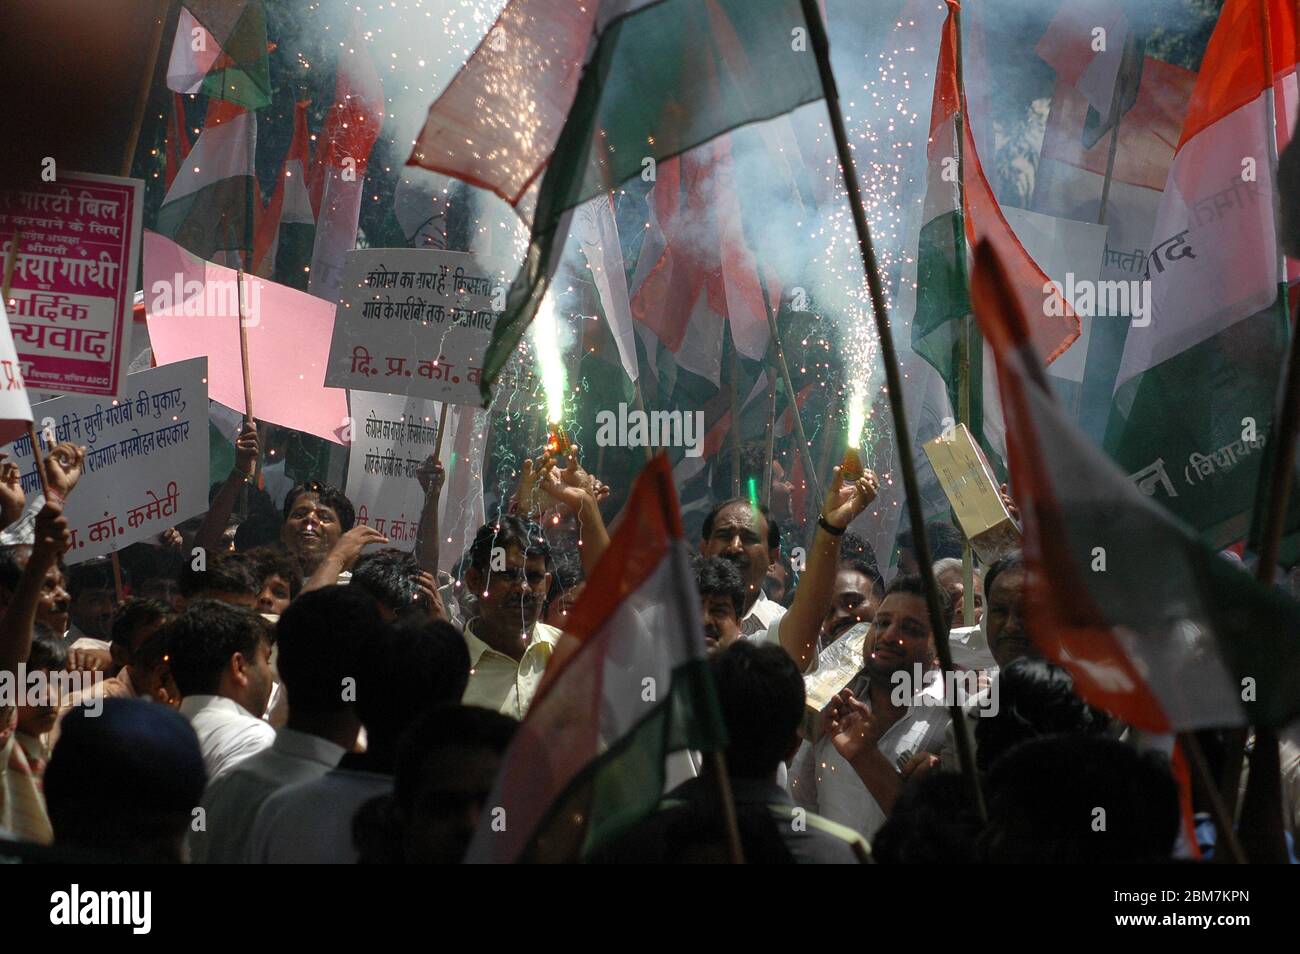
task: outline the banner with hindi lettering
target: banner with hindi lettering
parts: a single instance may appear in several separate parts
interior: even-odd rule
[[[37,404],[31,409],[41,440],[68,440],[86,447],[85,470],[65,509],[73,540],[65,562],[75,564],[149,538],[208,509],[208,412],[206,359],[197,358],[127,375],[121,399],[63,396]],[[21,470],[21,485],[30,499],[41,490],[29,436],[24,435],[2,449]]]
[[[352,391],[350,397],[353,426],[346,491],[355,508],[358,523],[373,527],[389,538],[389,546],[410,550],[414,549],[424,497],[415,469],[435,451],[441,403],[398,395]],[[449,569],[467,548],[484,520],[482,470],[488,413],[477,407],[450,405],[440,455],[446,476],[439,507],[439,569]]]
[[[471,253],[426,249],[365,249],[347,253],[325,384],[332,386],[421,397],[463,405],[479,405],[482,361],[517,267],[514,263],[491,261]]]
[[[0,192],[0,252],[7,256],[17,237],[17,253],[8,310],[11,331],[29,389],[115,398],[124,386],[130,354],[133,295],[139,264],[144,184],[141,180],[65,171],[55,181]]]

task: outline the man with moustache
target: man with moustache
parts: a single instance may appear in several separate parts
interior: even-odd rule
[[[837,571],[832,599],[822,624],[818,648],[824,649],[837,640],[856,624],[863,622],[871,623],[884,593],[884,584],[878,572],[864,561],[856,557],[842,562]]]
[[[720,557],[704,557],[696,555],[693,559],[697,590],[700,596],[705,642],[709,655],[730,646],[741,638],[739,618],[742,614],[745,588],[739,572],[734,564]]]
[[[845,481],[836,466],[819,516],[807,563],[789,610],[764,595],[762,586],[770,565],[779,559],[780,531],[767,509],[742,498],[721,503],[705,518],[700,546],[701,556],[725,558],[737,567],[745,583],[745,610],[740,621],[742,634],[748,639],[779,644],[786,650],[803,673],[815,665],[818,639],[826,610],[833,597],[842,537],[849,524],[870,505],[877,495],[877,477],[869,470],[852,481]]]
[[[464,635],[469,651],[471,670],[462,701],[466,705],[482,706],[522,720],[560,635],[561,631],[540,621],[552,577],[551,551],[537,524],[513,515],[507,515],[480,528],[470,549],[470,563],[465,572],[466,586],[475,594],[477,615],[465,625]]]
[[[924,586],[919,576],[898,576],[887,588],[866,635],[864,666],[851,685],[828,706],[825,734],[818,740],[803,743],[790,768],[790,789],[796,803],[837,823],[853,828],[869,841],[884,822],[908,773],[942,746],[950,715],[943,701],[943,682],[938,676],[934,637],[929,621]],[[924,675],[925,686],[909,686],[917,667]],[[945,608],[945,626],[951,622],[951,607]],[[899,693],[899,683],[912,691]]]

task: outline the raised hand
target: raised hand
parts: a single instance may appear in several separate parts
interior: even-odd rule
[[[257,427],[253,422],[246,420],[240,434],[237,438],[235,444],[236,459],[235,468],[239,473],[247,477],[252,476],[260,451]]]
[[[1004,483],[1000,485],[1000,496],[1003,504],[1013,519],[1020,522],[1020,512],[1009,491],[1008,485]]]
[[[330,557],[337,560],[344,569],[351,567],[366,546],[373,544],[387,544],[389,541],[387,537],[372,527],[365,525],[357,525],[340,536],[331,551]]]
[[[877,746],[884,730],[883,722],[872,715],[867,705],[856,698],[847,688],[837,695],[828,706],[828,717],[825,724],[825,731],[838,753],[852,764]]]
[[[445,481],[445,470],[436,457],[431,455],[418,465],[416,472],[417,479],[426,497],[432,496],[436,498],[440,493]]]
[[[845,483],[841,473],[841,469],[838,465],[834,469],[831,485],[827,492],[823,507],[822,514],[826,522],[839,529],[847,528],[852,521],[867,508],[876,497],[878,484],[875,473],[867,469],[857,480]]]
[[[60,442],[50,449],[45,459],[46,480],[51,494],[63,500],[67,498],[83,473],[86,448],[67,442]]]
[[[417,591],[416,600],[422,594],[426,600],[426,612],[429,618],[446,620],[445,606],[440,595],[436,578],[431,574],[425,571],[421,571],[417,574],[416,581]]]
[[[47,500],[45,504],[38,512],[35,519],[32,552],[29,562],[37,561],[39,565],[50,565],[57,562],[58,558],[71,547],[71,533],[66,519],[63,515],[62,502],[55,500]]]
[[[0,453],[0,521],[5,527],[16,521],[21,515],[26,503],[25,494],[21,485],[21,474],[17,465],[7,460],[7,455]]]

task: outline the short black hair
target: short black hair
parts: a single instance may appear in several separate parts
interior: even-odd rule
[[[357,686],[356,711],[366,729],[371,752],[393,758],[400,734],[425,710],[438,704],[459,702],[469,679],[470,661],[467,645],[461,632],[445,621],[408,617],[383,629],[371,643],[371,648],[360,663]]]
[[[201,599],[189,604],[185,610],[166,625],[172,675],[183,697],[198,694],[218,694],[221,674],[228,666],[231,659],[237,652],[252,660],[261,641],[269,639],[265,620],[250,610],[210,599]]]
[[[552,582],[547,594],[545,610],[549,608],[552,603],[563,598],[564,593],[584,582],[585,576],[581,562],[577,555],[567,551],[556,558],[552,570]]]
[[[733,497],[714,506],[705,517],[701,532],[701,539],[706,540],[711,536],[714,523],[719,513],[727,507],[737,504],[742,504],[756,511],[762,515],[768,528],[767,541],[769,549],[780,549],[781,532],[780,526],[767,506],[744,497]]]
[[[470,565],[480,572],[487,572],[490,567],[493,548],[518,546],[526,558],[544,557],[548,571],[553,567],[551,551],[539,525],[515,515],[504,515],[497,520],[480,527],[470,548]]]
[[[321,481],[310,480],[293,487],[286,496],[283,507],[283,517],[286,522],[289,518],[295,501],[304,494],[315,494],[321,504],[330,508],[337,514],[342,531],[347,533],[355,524],[355,511],[352,503],[342,491]]]
[[[182,569],[178,583],[180,593],[189,600],[203,593],[231,593],[257,596],[261,589],[254,565],[248,554],[215,551],[206,553],[203,570],[195,569],[192,562],[187,562]]]
[[[306,593],[289,605],[276,624],[277,670],[291,699],[290,720],[296,712],[329,713],[344,711],[352,704],[345,700],[344,679],[357,679],[362,661],[384,628],[375,600],[366,592],[353,586],[329,586]]]
[[[728,772],[738,778],[769,778],[788,754],[803,716],[805,693],[804,679],[789,654],[780,645],[740,640],[710,658],[709,666],[729,740],[726,755]]]
[[[82,593],[89,590],[108,590],[116,592],[111,564],[107,557],[75,565],[69,569],[67,587],[71,600],[75,602]]]
[[[841,565],[851,563],[861,563],[870,567],[872,571],[868,574],[884,580],[879,570],[879,563],[873,547],[864,537],[850,530],[843,533],[840,539],[840,546],[839,557]]]
[[[0,545],[0,587],[12,592],[16,591],[19,582],[24,568],[30,556],[30,544]]]
[[[737,620],[743,618],[746,589],[744,579],[733,562],[720,556],[706,557],[695,553],[692,557],[692,565],[695,575],[697,591],[701,596],[724,596],[729,598],[735,608]]]
[[[296,599],[302,589],[304,581],[300,564],[291,554],[273,545],[257,547],[246,551],[259,585],[259,591],[265,586],[268,579],[273,576],[279,576],[288,584],[291,599]]]
[[[980,838],[982,860],[993,863],[1073,864],[1088,863],[1156,863],[1169,860],[1179,828],[1178,789],[1163,755],[1153,752],[1139,753],[1128,745],[1103,736],[1059,735],[1025,741],[1000,758],[988,774],[988,824]],[[1104,827],[1097,827],[1098,811],[1104,811]]]
[[[138,631],[143,627],[151,625],[170,616],[172,611],[169,605],[158,600],[134,597],[130,597],[118,606],[114,613],[110,629],[110,643],[120,645],[130,653],[131,643]]]
[[[397,806],[407,817],[419,812],[416,800],[426,783],[426,764],[433,753],[447,747],[488,749],[498,755],[503,755],[515,734],[519,722],[510,717],[491,709],[450,703],[432,708],[419,717],[402,735],[398,749],[395,768],[394,793]]]
[[[986,772],[1002,756],[1019,743],[1035,738],[1051,735],[1083,735],[1104,734],[1110,727],[1109,718],[1102,712],[1091,707],[1075,694],[1073,680],[1066,670],[1041,658],[1017,658],[999,672],[995,687],[990,690],[998,693],[998,713],[975,720],[977,767]]]
[[[40,669],[47,669],[51,671],[62,671],[66,665],[68,654],[68,645],[60,634],[56,634],[47,626],[38,622],[33,627],[31,645],[26,665],[29,670]]]
[[[979,861],[975,846],[981,827],[981,822],[973,807],[967,780],[958,772],[930,771],[903,786],[892,810],[872,842],[872,857],[876,864],[971,864]]]
[[[932,562],[949,557],[961,557],[966,539],[959,529],[947,521],[933,521],[926,524],[926,537],[931,551],[930,556]],[[915,551],[913,535],[909,527],[897,535],[898,548]]]
[[[885,588],[884,580],[876,566],[856,557],[846,559],[842,557],[839,563],[839,570],[849,570],[860,573],[871,581],[871,587],[873,592],[883,595]]]
[[[991,593],[994,579],[1004,571],[1019,569],[1024,567],[1024,559],[1022,550],[1016,549],[1007,552],[996,561],[985,571],[983,583],[986,601]]]
[[[927,607],[926,619],[929,623],[927,591],[922,577],[918,574],[898,574],[885,588],[882,600],[896,593],[902,593],[917,596]],[[945,626],[945,634],[951,629],[955,611],[951,601],[941,598],[940,601],[943,621]],[[931,634],[937,639],[941,634]]]
[[[415,599],[422,594],[415,580],[420,570],[418,561],[413,553],[395,548],[385,548],[378,551],[362,555],[354,565],[350,583],[351,587],[359,587],[392,612],[400,616],[415,610],[423,612],[423,605]]]

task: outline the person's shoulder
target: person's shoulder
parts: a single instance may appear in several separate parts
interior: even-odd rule
[[[845,825],[835,822],[809,810],[797,806],[776,804],[769,807],[782,826],[782,830],[789,832],[793,840],[804,843],[805,853],[811,856],[810,860],[820,863],[867,863],[871,857],[870,847],[860,833]]]

